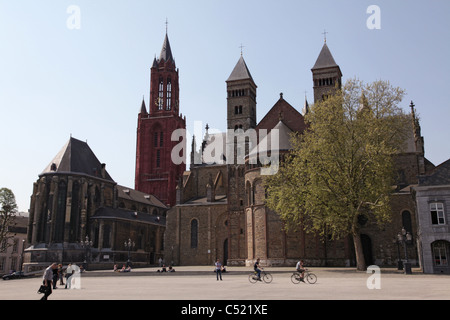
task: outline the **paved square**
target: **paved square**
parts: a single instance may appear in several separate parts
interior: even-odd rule
[[[65,289],[61,285],[50,295],[49,300],[222,300],[355,300],[450,300],[450,275],[427,275],[417,272],[407,276],[394,269],[382,269],[378,281],[379,289],[368,289],[368,280],[372,273],[357,272],[352,268],[310,268],[318,277],[317,283],[312,285],[307,283],[293,284],[290,279],[293,268],[266,268],[274,276],[271,284],[261,283],[252,284],[247,280],[252,268],[238,267],[230,267],[228,272],[223,274],[223,281],[217,281],[212,267],[176,267],[176,273],[156,273],[157,268],[136,269],[129,273],[115,273],[111,271],[89,271],[80,275],[80,289]],[[39,300],[41,295],[36,292],[42,281],[40,275],[34,278],[0,281],[0,300]],[[376,283],[369,280],[369,287]]]

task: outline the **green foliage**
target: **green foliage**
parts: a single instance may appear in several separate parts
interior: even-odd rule
[[[5,250],[8,246],[7,239],[13,236],[8,235],[8,227],[14,223],[14,218],[17,211],[17,206],[13,192],[9,189],[5,188],[1,188],[0,191],[0,241],[1,247],[0,245],[0,250]]]
[[[358,80],[350,80],[333,96],[312,106],[306,118],[309,128],[304,134],[292,137],[293,151],[280,168],[277,174],[266,178],[265,183],[268,190],[267,205],[278,213],[289,229],[301,227],[306,231],[316,233],[336,239],[350,235],[359,236],[358,218],[363,217],[381,224],[389,222],[391,212],[389,201],[395,176],[393,157],[401,150],[406,138],[407,130],[411,128],[411,124],[407,117],[398,106],[404,94],[403,90],[393,87],[387,82],[379,81],[366,85]]]

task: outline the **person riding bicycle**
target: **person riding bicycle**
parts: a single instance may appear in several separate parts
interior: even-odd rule
[[[261,269],[263,268],[260,268],[260,259],[258,258],[255,263],[254,266],[254,270],[257,274],[258,279],[257,280],[261,281]]]
[[[298,261],[298,262],[296,266],[296,270],[301,274],[300,281],[304,282],[304,274],[306,270],[306,268],[304,266],[304,262],[305,261],[302,260]]]

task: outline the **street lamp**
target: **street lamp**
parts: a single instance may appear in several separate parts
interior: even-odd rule
[[[84,266],[83,266],[86,271],[87,269],[87,264],[88,254],[88,250],[92,247],[93,243],[93,242],[89,240],[89,236],[86,236],[85,241],[80,241],[80,243],[81,247],[85,249],[85,251]]]
[[[405,260],[404,264],[404,268],[405,274],[411,274],[411,264],[408,260],[407,247],[407,245],[412,243],[412,237],[410,233],[406,231],[404,227],[400,230],[402,231],[398,233],[397,237],[398,243],[402,243],[404,247]]]
[[[125,248],[128,249],[128,254],[127,267],[130,266],[131,263],[130,258],[130,252],[133,247],[134,249],[135,244],[133,240],[132,242],[130,238],[129,237],[128,242],[126,240],[124,243]]]

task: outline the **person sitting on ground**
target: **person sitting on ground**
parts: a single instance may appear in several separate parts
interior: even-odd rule
[[[174,270],[171,265],[170,267],[169,265],[168,272],[175,272],[175,268]]]

